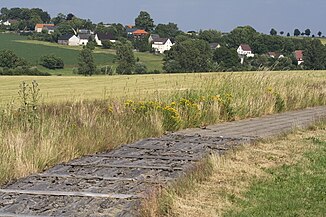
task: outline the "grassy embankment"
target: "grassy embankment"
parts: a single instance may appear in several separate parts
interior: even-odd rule
[[[154,196],[150,200],[144,201],[143,210],[144,216],[185,216],[189,217],[194,216],[210,217],[223,216],[324,216],[326,212],[325,190],[326,186],[326,122],[306,132],[299,131],[280,139],[262,142],[249,146],[244,146],[221,157],[213,156],[206,160],[206,164],[200,167],[190,175],[172,186],[162,191],[159,198]]]
[[[46,104],[42,104],[38,94],[38,87],[33,88],[27,87],[21,87],[20,96],[16,103],[3,106],[0,112],[0,184],[47,168],[58,163],[87,154],[109,150],[122,144],[149,137],[162,135],[166,131],[189,127],[194,127],[231,120],[251,117],[278,112],[326,104],[326,74],[323,70],[314,72],[293,72],[229,73],[135,76],[121,76],[90,78],[65,77],[41,78],[29,78],[38,80],[41,94],[45,97]],[[18,83],[27,77],[0,77],[0,93],[7,97],[3,102],[9,102],[10,96],[15,96],[18,91]],[[82,94],[91,91],[90,95],[84,98],[89,100],[74,100],[63,102],[58,102],[62,98],[71,99],[71,91]],[[107,96],[103,97],[103,88],[112,85],[113,91],[109,91]],[[144,92],[141,87],[148,87]],[[90,99],[102,99],[95,101]]]
[[[321,40],[322,44],[326,45],[326,38],[318,38]]]
[[[75,47],[61,45],[54,43],[31,40],[27,40],[26,36],[21,36],[14,34],[8,34],[0,33],[0,49],[8,49],[14,51],[17,55],[26,59],[33,65],[37,65],[39,60],[41,56],[51,54],[61,57],[64,61],[65,65],[65,69],[55,70],[51,70],[38,66],[42,71],[46,71],[54,75],[62,74],[60,75],[73,75],[73,69],[77,67],[79,53],[82,48],[81,46]],[[139,57],[140,61],[146,65],[149,71],[157,70],[162,71],[162,56],[147,53],[143,53],[135,52],[135,57]],[[115,51],[98,48],[96,48],[94,52],[94,57],[95,63],[99,66],[104,66],[109,65],[115,66],[114,60],[115,56]]]

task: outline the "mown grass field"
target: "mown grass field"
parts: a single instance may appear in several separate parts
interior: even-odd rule
[[[66,101],[102,99],[113,98],[145,98],[156,93],[160,93],[160,96],[173,91],[191,88],[197,88],[201,87],[212,78],[217,78],[222,75],[218,73],[214,74],[209,73],[205,74],[161,74],[155,75],[107,76],[95,76],[91,77],[75,76],[54,76],[48,77],[26,76],[0,76],[0,106],[13,100],[17,101],[19,85],[22,81],[29,83],[34,80],[37,81],[41,90],[42,98],[45,102],[62,102]]]
[[[14,51],[17,55],[26,59],[33,65],[37,65],[39,60],[41,56],[49,54],[53,54],[60,57],[64,60],[65,65],[65,69],[59,70],[50,70],[40,67],[43,71],[47,71],[54,75],[58,74],[67,75],[73,75],[73,68],[77,66],[78,60],[78,55],[82,47],[75,47],[59,45],[54,43],[30,40],[27,40],[27,37],[21,36],[13,34],[0,33],[0,49],[9,49]],[[162,70],[162,56],[144,53],[135,52],[135,57],[139,57],[140,61],[144,63],[147,67],[149,71]],[[95,62],[98,66],[109,65],[115,65],[114,61],[115,55],[115,50],[108,50],[97,48],[94,52],[94,56]]]
[[[139,99],[146,98],[150,95],[155,96],[169,94],[174,91],[189,89],[202,89],[214,82],[218,82],[219,79],[223,80],[227,77],[230,79],[241,77],[250,80],[250,76],[258,75],[263,77],[268,76],[275,77],[275,80],[285,77],[290,83],[292,79],[304,79],[312,83],[316,81],[326,82],[326,71],[296,71],[292,72],[250,72],[226,73],[191,73],[148,75],[116,76],[96,76],[92,77],[74,76],[37,77],[33,76],[0,76],[0,105],[3,105],[13,100],[17,101],[18,94],[17,93],[20,83],[24,81],[29,83],[34,80],[38,81],[41,91],[42,97],[42,101],[47,102],[62,102],[67,101],[100,99],[115,98],[137,98]]]

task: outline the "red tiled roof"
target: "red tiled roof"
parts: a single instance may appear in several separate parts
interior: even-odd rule
[[[139,29],[135,31],[132,33],[135,35],[145,35],[150,34],[144,30]]]
[[[249,45],[247,44],[242,44],[240,45],[243,51],[252,51]]]
[[[53,24],[36,24],[36,28],[41,28],[48,27],[52,27],[55,25]]]
[[[301,50],[296,50],[294,53],[296,59],[299,61],[303,60],[303,51]]]

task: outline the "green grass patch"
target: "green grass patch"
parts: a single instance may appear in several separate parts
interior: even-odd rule
[[[78,61],[78,57],[79,53],[82,48],[81,46],[76,47],[60,45],[55,43],[31,40],[27,40],[27,37],[14,34],[0,33],[0,49],[8,49],[14,51],[17,55],[26,59],[33,65],[37,65],[39,60],[41,56],[46,55],[53,54],[60,57],[64,60],[65,65],[65,69],[61,70],[49,70],[41,67],[42,71],[46,71],[52,74],[57,75],[59,74],[64,75],[73,75],[73,68],[77,67]],[[162,71],[162,62],[163,57],[160,55],[156,55],[148,53],[143,53],[135,52],[135,56],[142,62],[146,65],[149,71],[157,70]],[[98,66],[109,65],[115,65],[114,61],[115,57],[115,50],[109,49],[111,50],[96,48],[94,52],[94,56],[95,62]]]
[[[47,42],[32,41],[28,41],[25,36],[21,36],[14,34],[0,34],[0,49],[9,49],[15,52],[17,55],[26,59],[33,65],[37,65],[39,60],[41,56],[51,54],[61,57],[64,61],[66,68],[72,68],[77,66],[78,60],[79,50],[82,48],[67,49],[63,46],[61,46]],[[115,55],[110,54],[96,53],[94,56],[96,64],[112,64]]]
[[[260,181],[253,184],[249,192],[245,193],[245,199],[238,202],[240,203],[242,208],[240,212],[231,211],[224,216],[325,216],[326,210],[326,138],[324,134],[323,138],[313,137],[308,139],[317,147],[314,151],[310,151],[304,154],[306,160],[295,165],[284,165],[279,168],[266,171],[273,176],[270,181]]]

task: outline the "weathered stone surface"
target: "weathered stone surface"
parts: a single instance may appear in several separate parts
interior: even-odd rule
[[[183,175],[189,168],[206,155],[213,152],[218,154],[222,154],[229,149],[241,144],[249,143],[261,138],[266,138],[288,132],[299,127],[306,127],[315,122],[326,117],[326,106],[319,107],[256,118],[209,126],[204,129],[188,129],[157,138],[152,138],[125,145],[111,152],[88,156],[63,164],[58,165],[40,174],[36,174],[7,185],[0,192],[0,216],[108,216],[135,216],[134,207],[147,190],[155,186],[163,185]]]

